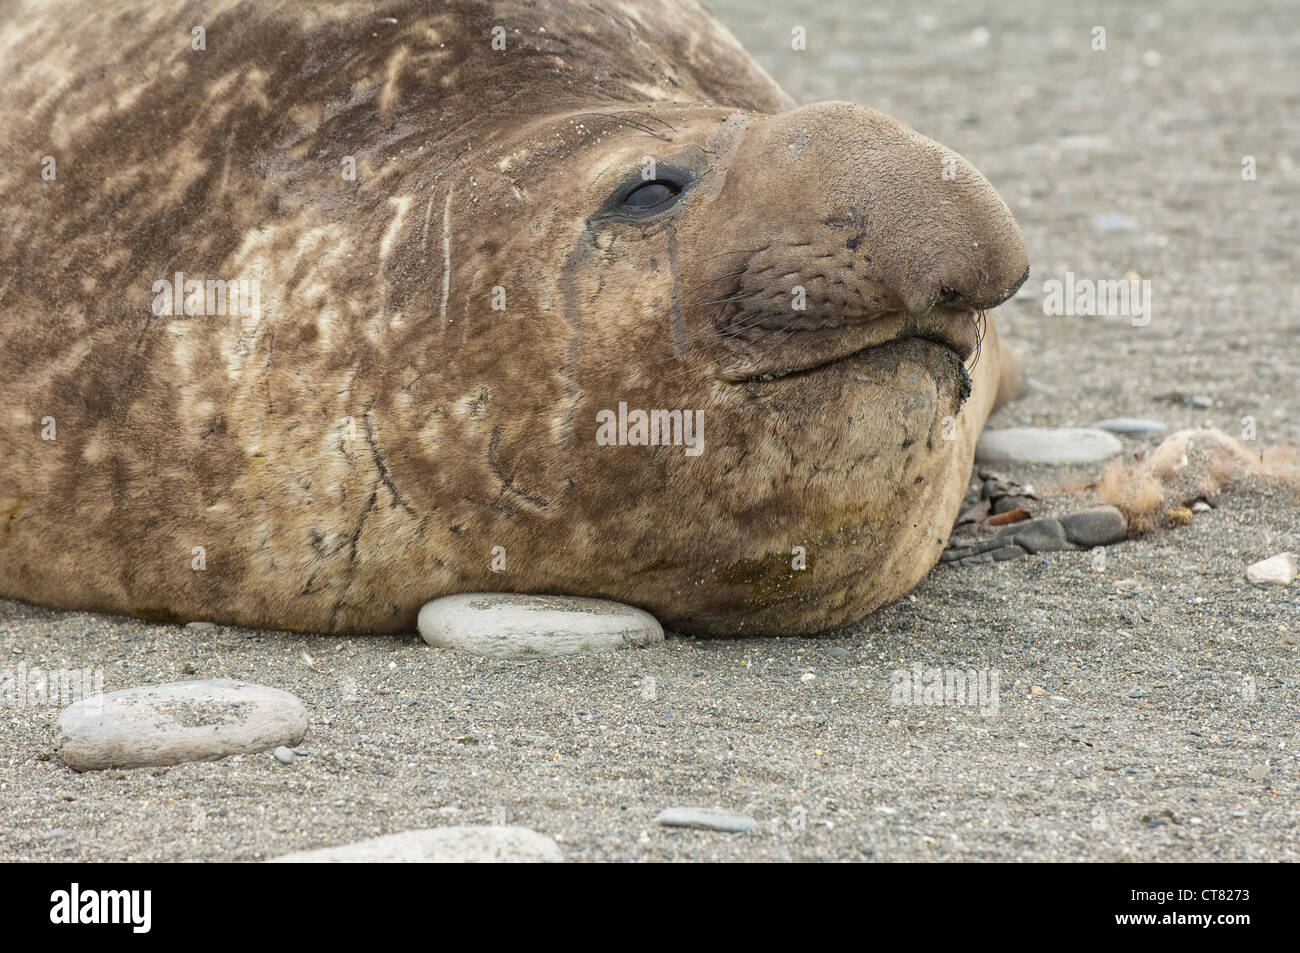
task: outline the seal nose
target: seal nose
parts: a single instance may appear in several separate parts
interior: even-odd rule
[[[823,102],[771,117],[771,134],[783,148],[773,150],[792,173],[815,177],[822,221],[855,257],[855,276],[872,284],[872,309],[924,314],[936,308],[987,310],[1008,299],[1028,277],[1028,257],[1023,238],[1009,209],[989,182],[962,157],[878,111],[849,103]]]
[[[968,308],[979,310],[989,310],[1010,299],[1029,277],[1030,268],[1027,264],[1025,269],[1016,280],[1007,287],[991,296],[983,296],[978,292],[972,293],[940,283],[938,294],[934,302],[934,306],[953,309]],[[923,296],[920,301],[928,300],[928,296]]]

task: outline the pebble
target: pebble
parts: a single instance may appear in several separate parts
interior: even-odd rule
[[[1247,580],[1253,585],[1269,585],[1288,586],[1295,580],[1297,573],[1297,557],[1295,553],[1284,552],[1250,565],[1246,571]]]
[[[446,863],[563,862],[563,854],[554,840],[528,828],[513,826],[450,826],[438,828],[407,831],[345,845],[297,852],[270,859],[268,863]]]
[[[839,659],[843,659],[849,657],[850,653],[848,649],[844,647],[835,646],[827,649],[827,654],[831,657]]]
[[[1094,216],[1094,227],[1100,232],[1112,232],[1116,231],[1135,232],[1139,230],[1138,224],[1130,218],[1120,214],[1111,213]]]
[[[1050,394],[1056,393],[1057,389],[1054,387],[1033,377],[1025,377],[1025,384],[1028,389],[1039,393]]]
[[[274,757],[283,764],[289,764],[293,762],[295,758],[295,751],[289,747],[281,745],[275,748],[274,753]]]
[[[1062,526],[1056,519],[1041,518],[1024,524],[1024,528],[1014,533],[1012,540],[1018,547],[1031,554],[1043,552],[1058,551],[1069,548]],[[998,549],[994,554],[994,559],[999,560]],[[1016,554],[1008,558],[1015,558]]]
[[[664,641],[663,627],[648,612],[616,602],[587,598],[509,594],[460,594],[437,599],[422,606],[416,624],[423,639],[430,645],[500,658],[526,659],[642,647]]]
[[[745,832],[757,828],[757,821],[752,818],[718,808],[702,807],[673,807],[662,810],[658,816],[658,821],[662,826],[677,827],[685,827],[733,833]]]
[[[1114,433],[1125,434],[1140,434],[1163,433],[1166,428],[1164,424],[1156,420],[1136,418],[1109,418],[1096,422],[1093,426],[1099,429]]]
[[[221,679],[146,685],[82,699],[64,710],[55,726],[57,752],[69,766],[78,771],[172,765],[185,762],[214,760],[232,755],[258,752],[301,742],[309,724],[303,703],[291,693],[250,683]]]
[[[1205,409],[1212,407],[1214,401],[1209,396],[1201,395],[1188,395],[1183,398],[1183,404],[1194,408]]]
[[[1000,430],[986,430],[980,438],[976,450],[976,462],[995,465],[1004,464],[1037,463],[1055,465],[1098,462],[1117,455],[1124,448],[1116,436],[1103,430],[1087,428],[1008,428]]]
[[[1063,515],[1058,519],[1066,537],[1071,543],[1084,548],[1113,544],[1126,539],[1128,530],[1127,521],[1120,509],[1110,505],[1101,505]]]

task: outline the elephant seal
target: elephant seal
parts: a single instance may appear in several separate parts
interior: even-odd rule
[[[0,356],[0,515],[0,594],[59,607],[337,634],[410,630],[424,601],[454,592],[497,591],[602,597],[643,607],[677,630],[717,634],[799,634],[847,623],[906,593],[938,559],[964,492],[977,435],[996,398],[1002,361],[995,328],[982,314],[1011,295],[1028,274],[1026,248],[1009,211],[989,183],[958,156],[875,110],[838,101],[797,106],[695,0],[542,4],[525,1],[271,4],[234,0],[179,7],[134,0],[61,0],[9,7],[0,17]]]

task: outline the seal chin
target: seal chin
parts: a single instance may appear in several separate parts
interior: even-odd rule
[[[766,329],[756,337],[755,353],[740,362],[724,379],[735,384],[808,377],[827,372],[881,349],[896,347],[905,342],[915,341],[932,345],[957,359],[932,363],[937,373],[945,376],[965,370],[965,363],[976,351],[980,342],[982,314],[972,309],[938,309],[923,315],[896,315],[867,319],[848,319],[848,324],[831,327],[775,327]],[[777,343],[762,350],[768,336],[782,336]],[[760,321],[750,327],[765,328]]]

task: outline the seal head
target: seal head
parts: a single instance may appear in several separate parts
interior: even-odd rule
[[[963,494],[978,433],[997,395],[1001,355],[988,311],[1013,293],[1028,272],[1024,242],[997,192],[962,158],[874,110],[841,102],[796,107],[718,23],[690,0],[630,4],[390,3],[383,18],[342,2],[292,12],[239,1],[213,5],[202,53],[177,42],[192,25],[152,5],[116,0],[105,14],[0,21],[8,99],[0,116],[0,206],[15,225],[0,235],[6,285],[0,291],[0,348],[7,366],[0,436],[13,451],[0,465],[0,593],[61,606],[326,632],[409,630],[422,603],[449,593],[491,590],[597,596],[642,606],[676,629],[721,634],[811,632],[856,619],[908,591],[937,560]],[[212,282],[237,282],[239,307],[212,307]],[[108,43],[109,23],[132,24],[131,49]],[[57,153],[58,179],[41,181],[36,157]]]

